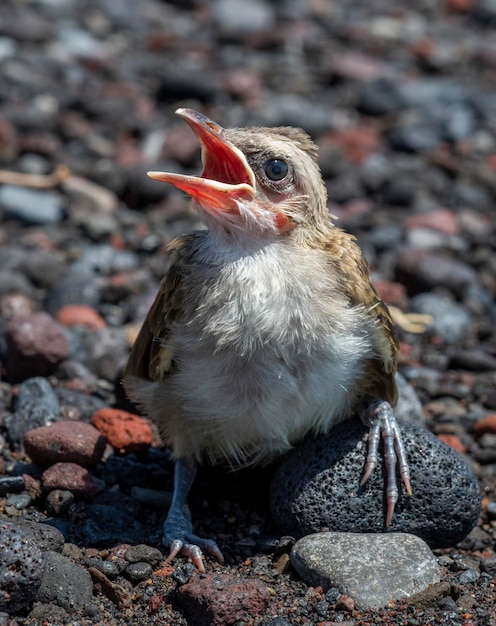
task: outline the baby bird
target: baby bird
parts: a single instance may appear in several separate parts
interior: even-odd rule
[[[399,430],[392,408],[398,399],[395,377],[398,340],[391,316],[370,282],[369,268],[353,237],[335,226],[327,207],[327,195],[317,161],[317,148],[305,131],[291,127],[226,129],[192,109],[180,109],[176,112],[189,124],[201,144],[204,170],[200,177],[149,171],[149,177],[172,184],[190,195],[209,230],[184,235],[170,245],[171,265],[135,343],[125,371],[124,384],[128,394],[158,426],[166,443],[171,446],[175,460],[174,492],[171,506],[164,525],[163,543],[170,548],[169,561],[179,553],[186,555],[203,571],[203,551],[224,559],[215,541],[194,536],[186,497],[195,478],[197,464],[205,462],[244,466],[268,461],[284,453],[309,434],[326,434],[337,422],[357,414],[370,429],[362,485],[376,467],[379,439],[383,437],[386,472],[386,526],[391,522],[398,493],[396,478],[397,461],[407,493],[411,493],[409,472]]]

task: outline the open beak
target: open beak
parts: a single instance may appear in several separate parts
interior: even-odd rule
[[[232,213],[238,213],[237,204],[238,200],[251,200],[255,194],[256,184],[254,174],[243,153],[226,138],[224,129],[204,115],[191,109],[181,108],[176,111],[190,126],[200,142],[202,149],[202,160],[204,168],[201,177],[180,174],[154,171],[148,172],[148,176],[156,180],[171,183],[188,194],[206,209],[213,212],[218,211]]]

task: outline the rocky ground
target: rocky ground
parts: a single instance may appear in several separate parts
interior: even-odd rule
[[[495,624],[496,544],[496,254],[496,3],[492,0],[327,2],[323,0],[251,1],[3,0],[0,5],[0,541],[3,551],[2,575],[18,575],[19,585],[10,596],[0,588],[0,624],[153,624],[354,625]],[[197,533],[216,536],[227,558],[224,566],[207,559],[208,578],[200,578],[184,560],[165,566],[159,540],[164,503],[171,487],[172,466],[149,424],[120,410],[135,411],[124,399],[120,383],[123,364],[168,263],[164,247],[178,234],[201,226],[182,193],[146,178],[146,170],[200,171],[198,147],[188,127],[172,113],[179,105],[199,109],[223,125],[294,125],[304,127],[317,140],[332,211],[341,225],[356,235],[372,267],[375,284],[385,300],[399,311],[431,316],[418,318],[397,316],[402,342],[400,369],[419,395],[429,430],[467,457],[483,493],[482,514],[473,532],[457,546],[435,550],[442,578],[430,591],[379,610],[359,610],[348,596],[303,583],[288,561],[292,538],[280,538],[267,513],[267,473],[256,471],[233,475],[204,469],[191,497]],[[32,429],[57,423],[49,438]]]

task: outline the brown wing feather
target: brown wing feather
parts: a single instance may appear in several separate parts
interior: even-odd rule
[[[162,281],[154,302],[149,311],[131,351],[124,373],[124,378],[142,378],[152,380],[161,380],[171,369],[174,356],[167,342],[171,327],[182,314],[180,291],[181,281],[194,248],[193,243],[197,238],[202,236],[200,232],[178,238],[170,244],[171,263],[168,273]]]
[[[396,359],[399,348],[399,342],[396,329],[387,305],[383,302],[370,281],[370,273],[369,266],[355,240],[353,236],[334,227],[332,237],[326,245],[330,255],[336,259],[339,264],[339,272],[343,279],[343,285],[353,306],[363,306],[370,314],[375,323],[373,327],[374,339],[380,357],[370,361],[367,365],[363,383],[365,392],[388,401],[394,406],[397,401],[398,394],[395,379],[397,364]]]

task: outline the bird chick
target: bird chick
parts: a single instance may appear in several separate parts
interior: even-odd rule
[[[398,495],[396,480],[397,461],[407,492],[411,494],[408,468],[399,430],[392,409],[398,399],[395,377],[398,342],[391,316],[371,284],[368,266],[353,237],[335,226],[327,208],[327,194],[317,162],[317,148],[305,131],[293,128],[223,128],[196,111],[181,108],[176,112],[189,124],[201,144],[204,169],[201,177],[150,171],[150,177],[173,184],[190,195],[209,230],[184,235],[170,245],[171,265],[134,345],[125,371],[124,384],[128,395],[157,424],[176,461],[172,504],[164,525],[163,541],[170,549],[169,560],[179,553],[187,555],[203,571],[202,551],[224,560],[215,541],[194,536],[186,500],[199,462],[226,463],[235,466],[264,463],[285,452],[309,434],[326,434],[337,422],[358,413],[370,430],[362,485],[376,467],[379,439],[383,437],[386,472],[386,526],[391,522]]]

